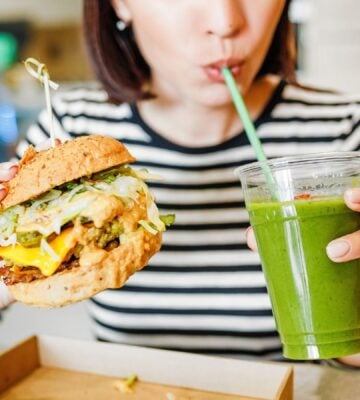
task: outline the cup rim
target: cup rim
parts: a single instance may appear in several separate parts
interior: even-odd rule
[[[283,157],[273,158],[266,160],[253,162],[242,166],[237,167],[234,172],[238,177],[246,173],[257,171],[261,169],[266,165],[269,167],[274,167],[275,165],[279,167],[285,166],[286,164],[291,165],[302,162],[302,166],[303,165],[309,164],[320,161],[345,161],[350,159],[359,158],[360,162],[360,151],[335,151],[331,152],[314,153],[306,154],[300,154],[295,156],[291,156]]]

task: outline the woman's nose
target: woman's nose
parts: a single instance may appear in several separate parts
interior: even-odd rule
[[[242,8],[239,0],[211,0],[208,4],[208,6],[204,16],[206,22],[205,29],[207,35],[213,35],[222,38],[229,38],[235,36],[241,29],[245,22]]]

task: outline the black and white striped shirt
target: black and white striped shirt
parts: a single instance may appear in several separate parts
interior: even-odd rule
[[[280,355],[281,345],[277,335],[258,255],[247,248],[244,233],[249,223],[239,182],[233,172],[235,167],[254,161],[254,153],[244,132],[216,146],[191,148],[172,143],[151,129],[141,117],[135,105],[125,104],[118,106],[106,103],[107,95],[95,87],[65,91],[54,100],[56,130],[60,139],[92,133],[99,133],[114,137],[124,142],[137,160],[136,164],[164,177],[162,182],[150,184],[162,213],[176,213],[176,222],[165,234],[162,250],[151,259],[148,267],[133,276],[123,289],[106,291],[95,296],[88,306],[94,321],[94,330],[97,337],[102,340],[207,353],[276,358]],[[303,153],[359,149],[360,140],[360,97],[310,91],[282,82],[255,123],[266,154],[269,158]],[[47,114],[42,112],[37,124],[31,127],[26,138],[18,147],[19,156],[29,144],[36,144],[48,137]]]

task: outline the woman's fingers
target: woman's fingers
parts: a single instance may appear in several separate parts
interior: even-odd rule
[[[45,150],[51,147],[51,140],[49,139],[46,140],[40,143],[36,146],[36,150],[40,151]],[[55,139],[55,145],[57,146],[61,144],[61,141],[59,139]]]
[[[329,243],[326,249],[327,254],[330,259],[335,262],[343,262],[350,261],[355,259],[360,258],[360,231],[357,231],[351,234],[346,235]]]
[[[351,234],[349,234],[335,240],[328,244],[326,251],[328,256],[332,261],[340,263],[360,258],[360,230]],[[349,208],[360,213],[360,188],[347,190],[344,196],[345,202]],[[257,251],[257,247],[254,232],[251,226],[246,230],[246,238],[248,247],[254,251]]]
[[[342,363],[351,366],[356,367],[360,367],[360,354],[356,354],[354,355],[348,356],[339,358],[338,360]]]
[[[14,163],[7,162],[5,163],[1,163],[0,166],[0,182],[5,182],[10,180],[15,177],[16,174],[18,170],[18,166]],[[6,197],[8,190],[4,185],[0,183],[0,202]]]
[[[326,251],[329,258],[335,262],[344,262],[360,258],[360,230],[337,239],[328,244]],[[360,188],[353,188],[346,191],[344,195],[344,200],[347,206],[354,211],[360,212]]]
[[[0,166],[0,182],[3,182],[8,181],[14,177],[16,175],[18,168],[17,164],[8,162],[4,163],[1,163]]]
[[[11,162],[0,163],[0,202],[6,197],[8,190],[5,186],[1,184],[1,182],[6,182],[10,180],[15,177],[18,171],[18,166],[15,162]],[[39,151],[44,150],[50,147],[51,147],[51,143],[50,139],[49,139],[45,141],[36,146],[36,149]],[[57,147],[59,144],[60,146],[61,142],[59,139],[55,139],[55,143]]]
[[[245,233],[247,244],[250,249],[254,251],[257,251],[257,246],[255,237],[254,232],[252,227],[248,227]]]
[[[347,206],[351,209],[355,211],[360,212],[360,188],[355,188],[353,189],[349,189],[345,192],[344,197],[345,202]]]

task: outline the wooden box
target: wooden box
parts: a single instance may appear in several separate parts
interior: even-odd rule
[[[60,338],[45,336],[35,336],[0,354],[0,399],[62,400],[66,399],[87,400],[99,399],[116,400],[124,399],[159,400],[251,400],[293,400],[293,370],[285,364],[265,362],[254,362],[184,353],[131,346]],[[125,378],[131,374],[136,374],[139,379],[132,388],[132,393],[122,393],[113,385],[118,379]]]

